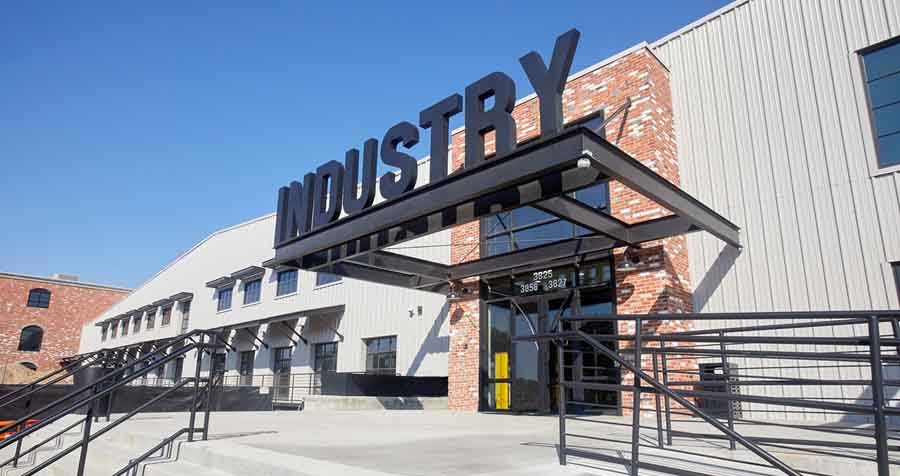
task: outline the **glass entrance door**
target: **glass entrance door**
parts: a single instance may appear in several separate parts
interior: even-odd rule
[[[551,370],[552,356],[555,352],[555,345],[547,341],[531,340],[516,340],[517,337],[530,337],[555,330],[559,316],[567,311],[563,308],[569,305],[571,292],[513,298],[488,304],[488,318],[490,326],[490,340],[488,344],[489,364],[489,402],[494,410],[527,411],[550,411],[555,403],[551,393],[558,383],[557,372]]]
[[[486,410],[525,412],[557,412],[560,381],[594,383],[619,383],[619,373],[613,362],[596,352],[585,343],[567,340],[562,351],[563,365],[560,366],[557,344],[549,339],[521,339],[562,330],[582,329],[590,333],[616,334],[616,325],[611,321],[583,327],[578,323],[559,321],[562,317],[578,315],[614,314],[614,288],[609,261],[599,261],[576,268],[562,268],[529,273],[523,276],[511,276],[487,282],[487,294],[482,350],[483,354],[482,407]],[[570,412],[617,412],[619,395],[614,391],[604,391],[577,386],[567,389]]]

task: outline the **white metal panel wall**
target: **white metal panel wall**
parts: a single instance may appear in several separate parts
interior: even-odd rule
[[[181,256],[94,321],[101,321],[182,291],[193,292],[190,329],[207,329],[293,313],[340,305],[345,305],[343,314],[334,318],[311,317],[303,333],[310,345],[299,343],[293,351],[293,364],[297,372],[308,371],[312,362],[313,343],[339,341],[338,371],[361,371],[365,369],[364,339],[397,334],[397,371],[408,375],[446,376],[449,333],[445,296],[349,279],[317,287],[315,273],[300,271],[297,294],[276,298],[277,273],[272,270],[264,271],[260,302],[244,306],[241,282],[235,284],[232,309],[224,312],[216,312],[216,290],[205,287],[206,282],[252,265],[258,265],[273,256],[274,215],[268,215],[215,233]],[[162,327],[157,317],[156,328],[148,331],[141,326],[141,332],[100,342],[100,328],[90,324],[82,332],[80,352],[175,336],[180,328],[180,313],[174,309],[170,326]],[[443,263],[450,263],[450,231],[443,231],[395,246],[396,252]],[[271,373],[272,348],[290,345],[286,330],[277,325],[259,332],[271,348],[257,351],[255,374]],[[242,351],[253,347],[248,337],[243,333],[235,338],[235,345]],[[419,166],[419,181],[427,180],[429,160],[422,160]],[[238,354],[229,355],[226,365],[230,371],[238,368]],[[186,359],[183,375],[192,375],[195,367],[191,359]]]
[[[684,189],[742,227],[743,251],[738,254],[707,234],[694,234],[688,238],[695,308],[699,312],[854,310],[898,308],[890,261],[900,261],[900,174],[878,175],[863,78],[857,50],[900,34],[900,2],[876,0],[752,0],[737,2],[655,43],[654,51],[670,69],[677,142]],[[755,391],[809,397],[855,398],[865,393],[862,388],[800,387],[793,389],[759,389]],[[770,376],[855,378],[861,375],[860,369],[807,369],[798,364],[796,368],[771,370]],[[740,362],[744,366],[770,367],[775,361]],[[825,328],[804,335],[832,335],[835,331]]]

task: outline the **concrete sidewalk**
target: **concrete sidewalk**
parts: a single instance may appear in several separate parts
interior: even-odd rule
[[[307,475],[348,476],[423,476],[428,475],[533,476],[620,476],[629,474],[627,466],[569,457],[569,466],[558,465],[558,421],[557,417],[462,413],[443,411],[311,412],[213,413],[209,441],[180,445],[177,460],[148,466],[147,474],[206,474],[195,470],[203,467],[209,474],[287,476]],[[727,441],[677,437],[674,448],[658,449],[654,421],[643,421],[641,433],[641,460],[702,475],[741,476],[770,476],[782,474],[745,450],[729,451]],[[569,437],[569,447],[623,457],[630,455],[630,418],[614,417],[573,418],[568,424],[569,432],[583,437]],[[872,462],[836,457],[846,453],[865,457],[870,451],[826,450],[816,453],[769,447],[776,456],[808,474],[841,476],[876,474]],[[146,441],[146,447],[187,423],[186,414],[147,414],[130,421],[121,429]],[[738,428],[747,435],[823,439],[839,438],[833,434],[773,426]],[[712,432],[702,421],[677,422],[675,430]],[[847,441],[871,443],[867,437],[839,436]],[[659,475],[663,473],[641,470],[641,476]]]

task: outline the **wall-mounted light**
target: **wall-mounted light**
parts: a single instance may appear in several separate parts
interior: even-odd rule
[[[635,269],[640,263],[640,255],[638,249],[631,246],[627,246],[623,254],[623,258],[619,266],[618,265],[618,270],[623,271],[629,271]]]

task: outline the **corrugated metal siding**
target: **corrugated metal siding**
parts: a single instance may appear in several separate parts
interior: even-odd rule
[[[755,0],[740,2],[653,45],[657,55],[670,68],[676,130],[684,188],[742,227],[743,251],[739,254],[704,233],[689,236],[690,267],[695,289],[696,311],[725,312],[882,309],[899,307],[889,262],[900,260],[900,174],[874,175],[875,154],[858,49],[900,34],[900,3],[892,0],[801,0],[795,1]],[[857,379],[868,372],[855,366],[835,370],[783,361],[740,359],[739,366],[766,369],[769,376]],[[752,393],[854,400],[865,393],[865,388],[812,387],[758,388]],[[754,405],[750,409],[774,411],[769,416],[794,416],[789,409]],[[825,328],[786,335],[833,335],[835,330]]]
[[[793,1],[751,0],[656,44],[654,50],[671,70],[674,110],[684,188],[742,227],[745,250],[737,256],[712,237],[697,233],[689,238],[697,310],[710,311],[883,309],[898,306],[889,263],[900,259],[900,175],[873,176],[874,151],[858,49],[900,34],[900,7],[897,2],[877,0]]]

